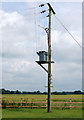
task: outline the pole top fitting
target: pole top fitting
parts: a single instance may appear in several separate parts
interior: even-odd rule
[[[47,4],[53,13],[53,14],[57,14],[55,12],[49,3],[47,3]]]

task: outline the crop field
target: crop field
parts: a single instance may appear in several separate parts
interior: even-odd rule
[[[13,94],[14,95],[8,94],[10,95],[3,95],[2,98],[2,103],[3,107],[2,112],[2,117],[5,118],[82,118],[82,95],[51,95],[51,112],[49,113],[47,113],[47,95],[26,95],[28,94],[24,95],[18,94],[19,95]]]

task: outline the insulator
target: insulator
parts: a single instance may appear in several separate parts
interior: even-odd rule
[[[40,6],[39,4],[39,7],[43,7],[44,5],[45,4],[41,4]]]
[[[48,17],[49,17],[49,15],[45,16]]]
[[[42,10],[44,11],[40,12],[41,14],[45,12],[46,12],[46,10]]]
[[[49,30],[49,28],[45,28],[45,30]]]

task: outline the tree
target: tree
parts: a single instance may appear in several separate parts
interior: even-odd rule
[[[42,93],[38,90],[37,93],[38,94]]]
[[[82,94],[82,93],[79,89],[78,91],[74,91],[74,94]]]
[[[21,92],[17,90],[16,89],[16,94],[21,94]]]

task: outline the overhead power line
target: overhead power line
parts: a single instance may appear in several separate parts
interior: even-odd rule
[[[56,15],[56,13],[52,10],[52,11],[54,15],[59,22],[68,33],[78,45],[82,50],[84,49],[83,46],[80,45],[80,44],[71,33],[65,26],[61,21]],[[42,4],[40,5],[38,6],[41,7],[42,7],[46,4]],[[52,9],[52,8],[48,2],[47,4],[51,9]],[[44,10],[40,13],[42,13],[46,12],[46,10]],[[49,17],[49,16],[50,15],[46,16]],[[39,25],[39,27],[40,27],[40,26]],[[41,28],[42,28],[42,27],[41,26]]]
[[[41,14],[39,13],[41,12],[33,13],[35,12],[30,13],[26,13],[28,12],[24,13],[24,15],[31,15],[29,16],[36,15],[36,16]]]
[[[40,25],[35,24],[37,25],[37,26],[45,30],[45,28]]]
[[[29,11],[39,9],[39,6],[34,6],[36,7],[32,7],[28,8],[30,7],[23,8],[19,8],[19,10]]]
[[[36,10],[36,9],[39,9],[39,7],[43,7],[46,4],[38,5],[33,7],[28,7],[28,8],[20,8],[20,10],[31,11],[31,10]],[[42,5],[43,5],[43,6]]]
[[[83,51],[83,48],[84,50],[83,46],[80,45],[80,44],[71,33],[65,26],[59,18],[57,17],[55,12],[53,12],[53,13],[55,17],[63,27],[73,39]],[[37,9],[38,7],[42,7],[46,5],[44,4],[42,4],[36,7],[28,8],[27,10]],[[41,12],[36,14],[37,13],[33,13],[36,15],[40,14],[41,13],[41,14],[46,12],[48,10],[44,10]],[[36,25],[39,27],[45,30],[45,28],[39,25]],[[48,6],[51,4],[45,3],[49,5]],[[30,15],[31,15],[31,14],[30,13]]]
[[[82,47],[82,50],[84,50],[83,46],[80,45],[80,44],[70,32],[61,21],[56,15],[55,13],[55,16],[56,18],[63,27],[69,34],[78,45],[81,49]]]

